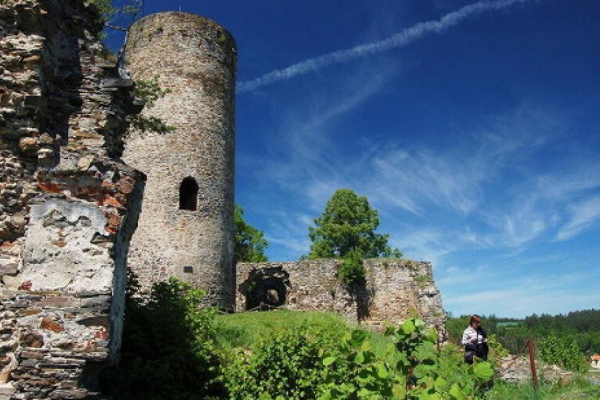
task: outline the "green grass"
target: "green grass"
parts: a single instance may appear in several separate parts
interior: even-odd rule
[[[536,391],[533,387],[531,383],[524,383],[519,385],[504,383],[500,381],[496,381],[495,385],[486,393],[485,400],[507,400],[511,399],[528,400],[596,400],[600,399],[600,386],[594,385],[581,378],[577,378],[571,383],[563,387],[558,383],[541,385]]]
[[[273,310],[275,311],[252,312],[222,315],[217,317],[218,335],[218,345],[225,351],[237,348],[246,349],[252,351],[271,335],[278,334],[290,329],[296,329],[302,326],[308,326],[312,330],[317,331],[321,334],[329,336],[335,339],[341,338],[350,327],[359,329],[359,325],[351,326],[338,314],[323,312],[304,312],[284,310]],[[369,332],[368,340],[372,347],[372,351],[379,357],[386,358],[391,343],[390,339],[376,332]]]
[[[303,312],[283,310],[253,312],[223,315],[217,317],[218,340],[217,344],[224,352],[234,356],[233,349],[240,349],[252,352],[272,335],[306,326],[312,331],[333,338],[340,338],[350,328],[359,328],[358,325],[348,324],[340,315],[323,312]],[[494,386],[480,399],[487,400],[600,400],[600,386],[595,385],[582,378],[578,378],[565,387],[557,383],[542,385],[536,392],[529,381],[518,385],[506,383],[496,380]],[[380,358],[392,361],[389,354],[390,339],[377,332],[369,332],[368,340],[374,353]],[[451,346],[446,346],[441,360],[440,369],[451,368],[463,359],[461,350],[452,351]],[[461,370],[454,370],[454,374],[460,375]],[[595,376],[592,372],[588,376]]]

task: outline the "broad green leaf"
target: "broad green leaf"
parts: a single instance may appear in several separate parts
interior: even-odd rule
[[[494,370],[489,362],[483,362],[476,364],[473,368],[473,372],[476,377],[481,380],[487,380],[491,379],[494,374]]]
[[[389,376],[389,372],[387,367],[382,363],[378,363],[374,365],[377,369],[377,373],[378,377],[383,379],[388,377]]]
[[[323,393],[319,398],[319,400],[333,400],[334,398],[332,395],[331,390],[329,389]]]
[[[323,359],[323,364],[324,366],[328,366],[334,363],[337,359],[337,357],[331,356],[329,357],[325,357],[327,358]]]
[[[437,378],[434,383],[434,388],[435,386],[436,391],[439,391],[446,387],[448,383],[445,379],[441,377],[437,377]]]
[[[402,325],[402,330],[405,334],[409,334],[415,331],[416,328],[414,322],[411,320],[406,320]]]
[[[359,351],[356,355],[354,359],[355,362],[360,365],[361,363],[362,365],[365,361],[365,356],[363,351]]]
[[[358,395],[361,397],[359,398],[369,399],[373,398],[374,393],[368,389],[367,388],[363,388],[359,390]]]
[[[453,384],[449,392],[453,399],[458,400],[464,400],[467,398],[466,397],[463,393],[457,383]]]
[[[365,340],[368,332],[359,330],[354,330],[351,335],[351,339],[348,342],[350,346],[355,347],[360,347]]]
[[[433,343],[437,343],[439,336],[437,330],[434,328],[430,328],[428,333],[427,336],[428,340]]]

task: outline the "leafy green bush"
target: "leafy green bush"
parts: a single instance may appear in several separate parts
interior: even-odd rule
[[[395,381],[392,378],[392,368],[386,363],[377,358],[370,348],[370,344],[366,341],[367,335],[366,331],[355,330],[346,334],[338,347],[331,349],[325,353],[322,362],[325,369],[325,384],[320,399],[324,400],[337,399],[357,399],[362,398],[377,399],[392,398]]]
[[[321,347],[333,345],[328,340],[318,333],[310,333],[306,327],[294,330],[290,330],[267,338],[259,349],[254,354],[248,355],[241,351],[237,353],[232,364],[226,369],[226,384],[232,400],[250,400],[275,398],[279,396],[287,400],[311,400],[317,398],[317,391],[323,379],[321,373]]]
[[[497,337],[494,333],[488,336],[489,355],[489,359],[492,364],[496,366],[498,365],[501,359],[510,355],[510,352],[499,342]]]
[[[164,89],[160,86],[157,76],[150,80],[136,80],[133,95],[139,98],[145,102],[145,108],[150,109],[155,106],[155,102],[172,91],[169,89]],[[154,116],[141,114],[136,114],[134,115],[129,115],[129,121],[132,127],[136,130],[143,133],[153,132],[159,134],[164,134],[175,131],[178,128],[167,124],[161,119]]]
[[[491,379],[494,373],[490,364],[486,362],[468,366],[462,361],[453,365],[452,371],[457,369],[465,372],[461,375],[444,376],[440,367],[439,358],[436,351],[437,333],[434,329],[427,329],[423,321],[415,318],[406,321],[398,328],[389,328],[386,334],[394,337],[395,355],[398,361],[395,365],[381,360],[377,360],[371,351],[363,333],[356,331],[346,336],[336,353],[326,355],[323,359],[327,379],[325,391],[320,400],[337,399],[377,399],[438,400],[444,399],[463,400],[473,397],[479,390],[481,385]]]
[[[589,366],[587,360],[581,352],[575,340],[569,343],[552,332],[540,345],[542,359],[547,362],[561,367],[574,372],[584,372],[588,370]]]
[[[221,361],[214,346],[215,332],[214,322],[216,310],[199,307],[204,293],[188,284],[174,278],[155,285],[148,299],[144,300],[137,295],[138,284],[132,276],[127,294],[120,367],[109,372],[105,381],[107,390],[116,400],[123,399],[132,400],[194,399],[223,396],[225,392],[220,380],[221,370]]]

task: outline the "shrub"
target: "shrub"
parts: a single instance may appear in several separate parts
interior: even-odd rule
[[[424,322],[415,317],[406,321],[397,328],[390,327],[385,334],[394,338],[395,357],[397,361],[394,365],[377,359],[369,349],[365,334],[357,331],[347,335],[336,353],[323,357],[323,364],[326,368],[327,384],[321,400],[338,399],[343,400],[366,399],[380,400],[387,399],[400,399],[415,400],[419,399],[439,400],[443,399],[464,400],[472,398],[493,375],[493,369],[489,363],[483,362],[468,366],[458,357],[453,358],[452,366],[445,370],[441,368],[435,346],[438,336],[434,329],[427,329]],[[460,370],[464,373],[444,376],[443,372]]]
[[[148,300],[144,300],[137,296],[137,283],[132,276],[127,293],[121,362],[118,368],[108,373],[105,381],[108,392],[116,399],[140,400],[165,399],[194,399],[225,395],[224,389],[219,379],[221,370],[220,366],[221,362],[214,345],[215,333],[214,319],[216,311],[212,309],[199,307],[204,293],[188,284],[174,278],[154,285]]]
[[[379,360],[371,350],[369,343],[365,341],[368,335],[366,331],[354,330],[343,337],[339,346],[325,353],[322,362],[325,369],[325,385],[320,399],[324,400],[335,399],[378,399],[391,398],[394,388],[393,370],[386,362]]]
[[[552,333],[541,343],[541,358],[548,363],[557,365],[558,366],[574,372],[586,372],[589,368],[587,361],[574,340],[569,344],[565,339],[558,337],[556,334]]]
[[[250,355],[238,352],[232,364],[226,371],[227,380],[226,384],[232,400],[248,400],[276,398],[280,396],[287,400],[303,400],[316,399],[318,387],[322,382],[320,348],[325,345],[330,346],[326,339],[318,333],[310,333],[306,327],[295,330],[289,330],[266,339],[263,344],[254,354]]]

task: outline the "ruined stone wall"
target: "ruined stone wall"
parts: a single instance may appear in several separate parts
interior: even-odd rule
[[[364,261],[367,276],[368,310],[367,316],[364,320],[364,324],[376,329],[383,329],[385,323],[397,324],[415,314],[424,320],[428,325],[437,327],[444,334],[445,316],[442,306],[441,295],[434,283],[431,263],[411,260],[383,260],[373,259]]]
[[[364,260],[366,279],[363,284],[347,286],[337,278],[338,260],[316,260],[278,263],[274,262],[257,264],[243,263],[237,265],[236,312],[268,306],[283,306],[288,309],[306,311],[329,311],[341,314],[350,322],[358,322],[372,329],[383,330],[387,324],[398,324],[413,315],[417,315],[422,318],[431,326],[435,326],[443,330],[445,319],[441,302],[441,296],[433,281],[431,263],[408,260]]]
[[[348,290],[336,276],[338,262],[334,260],[313,260],[309,261],[253,264],[247,263],[237,263],[237,270],[236,312],[259,308],[264,305],[275,306],[284,306],[289,309],[307,311],[332,311],[343,315],[350,321],[355,321],[359,319],[356,303],[356,295]]]
[[[126,259],[130,237],[135,229],[142,199],[144,176],[119,161],[126,127],[125,115],[135,109],[129,92],[134,83],[119,78],[116,67],[105,59],[106,53],[98,38],[102,25],[97,10],[82,0],[4,0],[0,7],[0,399],[34,399],[95,398],[96,372],[104,365],[117,359],[123,319]]]
[[[148,178],[140,224],[132,242],[130,263],[144,289],[148,290],[153,283],[175,276],[208,290],[207,302],[229,309],[233,308],[234,299],[233,244],[234,166],[234,112],[236,57],[236,46],[233,38],[226,30],[212,21],[196,15],[170,12],[151,15],[140,20],[132,27],[126,51],[127,65],[134,80],[157,80],[161,88],[170,90],[168,94],[157,101],[155,106],[144,111],[144,115],[159,118],[177,130],[165,134],[132,132],[127,142],[124,158],[126,162],[147,174]],[[195,210],[180,209],[180,188],[185,178],[191,178],[198,186]]]

